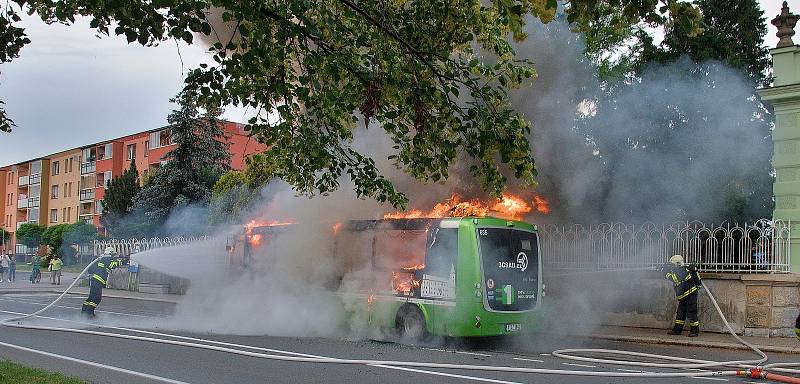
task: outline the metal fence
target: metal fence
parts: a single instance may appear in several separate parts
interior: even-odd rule
[[[712,272],[761,273],[790,273],[791,258],[790,249],[790,222],[764,219],[752,224],[737,225],[733,224],[709,225],[699,222],[685,222],[668,225],[611,223],[588,226],[577,225],[571,226],[544,225],[539,230],[544,265],[551,270],[615,270],[656,268],[666,262],[672,254],[682,254],[689,263],[697,265],[702,271]]]
[[[130,239],[118,239],[98,240],[94,241],[93,248],[93,256],[101,255],[107,247],[112,247],[121,255],[129,255],[137,251],[142,252],[152,249],[158,248],[167,247],[212,240],[210,236],[197,236],[199,237],[189,236],[185,237],[181,236],[176,237],[154,238]]]

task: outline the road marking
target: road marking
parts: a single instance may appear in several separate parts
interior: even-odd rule
[[[719,378],[707,377],[694,377],[692,378],[699,379],[709,380],[724,381],[728,381],[728,379]]]
[[[164,316],[157,316],[136,314],[103,310],[97,310],[94,312],[100,313],[104,313],[116,315],[136,317],[159,318],[164,318]],[[10,299],[0,298],[0,300],[5,301],[15,302],[24,304],[44,306],[49,305],[37,302],[25,300],[14,300]],[[81,307],[74,307],[59,305],[54,305],[50,308],[55,307],[65,309],[81,309]]]
[[[544,361],[543,360],[531,359],[521,358],[513,357],[512,359],[521,361],[536,362],[540,363],[544,363]]]
[[[568,363],[564,362],[566,363],[561,363],[564,365],[581,367],[590,368],[596,368],[596,366],[592,365],[588,365],[572,363]]]
[[[639,370],[634,370],[619,368],[617,368],[617,370],[622,372],[639,373],[653,373],[651,372]]]
[[[395,366],[379,365],[372,365],[372,366],[384,368],[428,374],[448,377],[465,379],[469,380],[486,382],[502,384],[523,384],[521,383],[480,377],[463,375],[418,369]]]
[[[542,353],[538,355],[542,356],[551,356],[551,354],[549,353]]]
[[[434,351],[452,353],[480,356],[485,357],[492,357],[492,355],[479,353],[470,352],[454,350],[437,349],[435,348],[420,347],[420,349]]]
[[[4,342],[0,342],[0,346],[3,346],[50,357],[62,359],[87,365],[114,371],[153,380],[174,384],[190,384],[185,382],[171,379],[163,377],[126,369],[71,357],[34,349]]]

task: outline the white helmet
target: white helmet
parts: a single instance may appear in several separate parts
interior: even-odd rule
[[[684,259],[682,255],[672,255],[674,256],[670,257],[669,262],[670,263],[677,266],[683,266],[684,264]]]
[[[117,253],[116,249],[114,247],[110,246],[109,246],[105,248],[104,253],[106,255],[116,255]]]

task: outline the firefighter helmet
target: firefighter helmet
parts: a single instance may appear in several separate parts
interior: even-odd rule
[[[669,259],[669,263],[680,266],[684,265],[684,259],[682,255],[674,255]]]

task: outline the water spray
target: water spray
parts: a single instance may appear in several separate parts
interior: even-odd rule
[[[382,366],[463,370],[473,371],[542,374],[599,377],[658,378],[741,376],[757,379],[764,379],[787,383],[800,383],[800,378],[781,375],[773,372],[800,374],[800,363],[777,363],[761,365],[768,360],[768,356],[755,346],[738,336],[728,322],[707,286],[703,286],[730,333],[741,343],[758,355],[757,359],[720,362],[618,350],[600,349],[565,349],[554,351],[551,355],[570,360],[641,367],[678,368],[690,369],[713,368],[720,369],[715,371],[669,372],[620,372],[571,370],[481,365],[386,360],[346,359],[297,353],[164,333],[112,326],[101,326],[105,328],[129,333],[127,334],[84,329],[21,324],[22,320],[38,316],[61,300],[78,282],[91,266],[97,262],[98,258],[91,262],[65,290],[53,301],[35,312],[2,320],[1,325],[14,328],[66,332],[141,341],[209,350],[272,360],[306,363]],[[658,363],[629,360],[624,359],[630,357],[635,357],[671,361],[671,363]],[[606,355],[610,358],[599,358],[580,356],[589,353]],[[77,322],[84,325],[98,325],[93,323]],[[623,359],[614,359],[609,356],[623,356]]]

